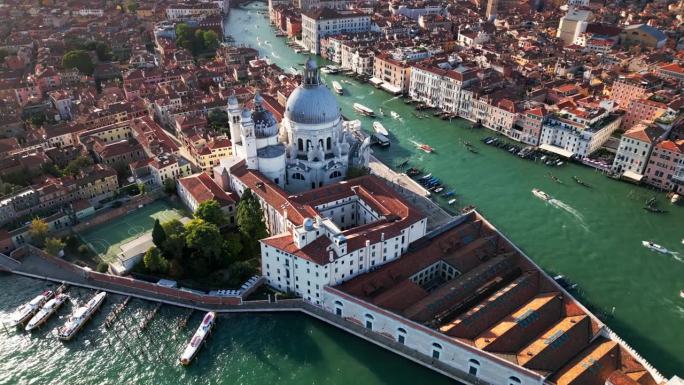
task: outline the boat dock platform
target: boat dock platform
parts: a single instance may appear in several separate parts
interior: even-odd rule
[[[430,199],[431,193],[421,185],[404,173],[398,173],[373,156],[370,156],[369,166],[371,173],[380,177],[386,180],[388,185],[423,212],[428,217],[427,226],[427,231],[440,227],[451,220],[453,216],[443,209],[435,202]]]

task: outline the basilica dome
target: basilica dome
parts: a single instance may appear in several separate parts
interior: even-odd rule
[[[285,116],[292,122],[304,124],[317,124],[330,123],[336,121],[340,116],[340,107],[334,95],[326,86],[321,83],[318,72],[318,68],[313,60],[310,59],[306,62],[302,84],[294,90],[287,100],[285,111]]]

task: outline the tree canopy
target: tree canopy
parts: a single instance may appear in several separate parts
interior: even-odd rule
[[[196,218],[186,224],[186,245],[211,261],[216,261],[221,252],[222,246],[222,238],[217,226],[201,219]]]
[[[158,219],[156,219],[154,223],[152,234],[152,238],[153,242],[157,248],[162,248],[166,239],[166,234]]]
[[[193,55],[197,55],[201,53],[215,51],[219,46],[220,42],[217,33],[211,30],[194,29],[185,23],[176,24],[176,44],[191,51]]]
[[[58,238],[47,238],[44,243],[45,243],[44,250],[49,254],[53,256],[58,256],[59,252],[65,247],[65,242]]]
[[[267,237],[268,233],[263,218],[263,211],[259,202],[250,189],[246,189],[239,201],[237,212],[237,225],[239,230],[243,237],[248,242],[242,242],[246,252],[253,256],[259,252],[259,240]]]
[[[93,73],[95,66],[90,55],[87,51],[83,50],[73,50],[68,52],[63,56],[62,63],[62,67],[68,69],[75,68],[84,74],[89,75]]]
[[[212,199],[200,203],[195,212],[194,217],[205,221],[213,224],[219,227],[223,226],[225,224],[226,220],[224,213],[223,213],[219,204],[216,200]]]
[[[38,247],[43,247],[46,239],[49,232],[49,227],[47,223],[43,220],[38,218],[34,218],[31,222],[29,226],[28,233],[31,238],[32,244]]]
[[[155,247],[151,247],[145,254],[143,258],[143,262],[148,271],[152,273],[165,273],[168,271],[169,267],[168,261],[163,258],[159,250]]]

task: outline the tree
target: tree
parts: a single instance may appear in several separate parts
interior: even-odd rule
[[[237,226],[243,237],[250,242],[243,244],[245,249],[251,256],[258,253],[259,240],[267,237],[268,233],[263,218],[263,211],[257,199],[253,194],[250,189],[246,189],[241,198],[237,210]]]
[[[154,225],[152,233],[152,239],[156,247],[161,249],[167,237],[165,232],[158,219],[156,219],[154,223]]]
[[[166,273],[168,270],[168,261],[165,260],[158,249],[154,247],[150,247],[143,257],[143,262],[148,271],[152,273]]]
[[[220,109],[213,109],[207,114],[208,122],[210,127],[216,130],[225,130],[229,123],[227,114],[224,110]]]
[[[65,246],[65,244],[61,239],[57,238],[46,238],[44,244],[45,242],[44,250],[49,254],[53,256],[58,256],[61,250],[62,251]]]
[[[224,214],[221,210],[219,203],[216,200],[212,199],[200,203],[195,212],[193,217],[201,219],[205,221],[213,224],[219,227],[225,224],[225,218]]]
[[[212,30],[208,30],[210,31],[204,31],[202,34],[204,50],[213,51],[214,51],[219,47],[219,43],[218,36],[216,32]]]
[[[137,1],[133,0],[127,0],[125,4],[126,4],[126,8],[130,13],[134,13],[136,12],[138,8],[138,4]]]
[[[102,42],[97,42],[95,46],[95,51],[99,61],[110,61],[112,58],[111,50],[110,48],[106,43]]]
[[[217,260],[221,252],[222,246],[222,238],[217,226],[201,219],[196,218],[186,224],[186,243],[187,247],[194,249],[195,252],[207,258],[209,263],[213,265]]]
[[[62,172],[66,175],[70,175],[72,176],[77,175],[84,169],[92,165],[93,163],[92,159],[86,156],[79,156],[79,157],[69,162]]]
[[[245,254],[241,251],[243,251],[243,247],[240,235],[236,233],[229,233],[224,237],[224,241],[223,250],[224,257],[222,261],[224,266],[230,265],[232,263],[245,259]]]
[[[76,68],[77,69],[84,74],[89,75],[93,73],[95,66],[92,60],[90,55],[87,51],[83,50],[73,50],[66,53],[63,57],[62,62],[62,66],[66,69]]]
[[[31,238],[33,245],[39,247],[43,247],[46,239],[49,232],[49,227],[47,223],[43,220],[39,218],[34,218],[29,226],[28,234]]]
[[[172,195],[177,193],[175,181],[172,178],[168,178],[164,181],[163,185],[165,193],[169,195]]]

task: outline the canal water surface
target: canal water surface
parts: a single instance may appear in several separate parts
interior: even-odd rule
[[[355,117],[351,104],[358,102],[376,110],[395,111],[401,118],[384,117],[381,122],[390,130],[391,148],[375,151],[375,155],[392,166],[408,159],[411,165],[430,171],[457,192],[458,205],[474,205],[546,270],[563,274],[579,284],[581,301],[603,315],[610,326],[666,375],[684,374],[684,302],[678,291],[684,288],[684,261],[681,255],[660,255],[641,247],[641,240],[651,240],[684,255],[684,207],[669,207],[661,193],[611,180],[587,168],[574,165],[551,169],[512,156],[500,150],[485,146],[478,140],[492,133],[469,129],[470,123],[460,120],[448,122],[431,118],[418,119],[404,102],[377,89],[351,81],[342,83],[346,94],[338,98],[345,116]],[[182,369],[175,362],[202,317],[194,314],[186,329],[178,329],[178,322],[187,312],[165,306],[146,332],[137,333],[139,318],[153,305],[133,300],[112,332],[104,328],[103,321],[109,309],[123,298],[111,295],[102,310],[71,343],[63,343],[53,337],[53,330],[64,322],[70,306],[66,307],[39,332],[27,336],[12,330],[0,330],[0,385],[172,383],[195,384],[384,384],[449,383],[446,378],[329,326],[301,315],[238,315],[222,318],[205,348],[191,367]],[[275,38],[265,18],[257,12],[265,6],[255,2],[244,9],[234,9],[227,21],[228,32],[240,43],[250,44],[283,68],[298,67],[307,57],[292,52],[282,38]],[[0,274],[0,319],[5,319],[17,307],[46,287],[45,282]],[[668,214],[656,215],[642,211],[643,202],[655,194]],[[537,187],[559,199],[551,205],[533,197],[531,189]],[[416,151],[415,143],[426,143],[436,149],[435,155]],[[589,190],[574,183],[571,178],[574,174],[593,186]],[[479,154],[469,153],[462,144],[465,139],[478,147]],[[87,298],[93,292],[72,288],[74,298]],[[550,171],[564,181],[563,185],[553,182],[548,175]],[[370,129],[372,120],[361,118],[365,128]],[[344,77],[323,75],[326,82]]]

